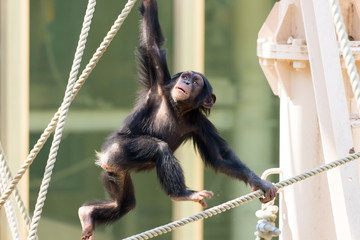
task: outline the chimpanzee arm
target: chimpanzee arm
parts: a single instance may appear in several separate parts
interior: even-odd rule
[[[160,48],[164,44],[164,39],[158,19],[158,11],[157,4],[155,0],[144,0],[141,5],[139,9],[142,16],[140,31],[140,45],[138,48],[138,63],[140,82],[148,88],[152,87],[157,83],[161,85],[165,83],[171,79],[167,64],[166,57],[166,51]]]
[[[265,193],[265,198],[260,201],[265,202],[269,201],[275,197],[277,189],[269,182],[262,180],[238,158],[232,149],[228,145],[224,139],[220,136],[212,123],[204,116],[198,121],[199,125],[199,130],[193,138],[196,145],[205,163],[215,169],[229,176],[243,181],[251,186],[252,190],[262,189]]]
[[[210,121],[203,121],[203,124],[201,124],[201,132],[200,132],[194,136],[194,141],[202,157],[205,162],[205,164],[227,175],[238,179],[250,184],[253,178],[257,178],[256,174],[251,171],[235,154],[232,149],[228,146],[227,142],[219,135],[216,129]]]

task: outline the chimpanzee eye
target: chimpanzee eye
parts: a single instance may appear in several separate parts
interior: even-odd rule
[[[200,84],[201,79],[197,76],[195,76],[193,82],[193,83],[195,86],[199,86]]]

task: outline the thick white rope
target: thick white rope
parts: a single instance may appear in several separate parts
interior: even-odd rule
[[[14,199],[10,198],[5,204],[5,212],[9,226],[12,238],[18,240],[20,240],[20,231],[19,227],[17,223],[16,213],[15,212],[14,205],[12,200]],[[0,174],[0,178],[1,176],[0,183],[3,184],[6,182],[4,177],[4,173],[1,169]],[[0,190],[0,193],[3,189],[2,186]]]
[[[330,5],[334,23],[337,35],[338,36],[342,53],[350,80],[350,81],[357,105],[358,110],[360,111],[360,85],[359,76],[356,67],[349,41],[342,15],[338,0],[329,0]]]
[[[2,192],[5,188],[8,182],[12,180],[12,175],[5,155],[4,152],[1,142],[0,143],[0,170],[3,171],[4,175],[5,175],[4,179],[7,179],[7,182],[2,182],[1,189]],[[17,187],[16,187],[14,192],[15,200],[17,204],[23,219],[24,219],[28,232],[30,228],[30,217]]]
[[[72,94],[77,78],[78,73],[81,63],[82,58],[84,51],[93,14],[95,10],[96,0],[89,0],[86,11],[78,43],[70,73],[70,74],[63,102],[62,103],[60,109],[59,119],[56,127],[55,132],[48,159],[39,193],[31,223],[28,239],[32,240],[36,238],[36,234],[41,216],[42,210],[46,199],[47,193],[48,188],[50,184],[52,172],[56,161],[56,158],[61,140],[62,134],[66,120],[67,114],[71,104]]]
[[[5,212],[9,226],[11,234],[13,239],[20,240],[20,230],[17,221],[14,205],[11,197],[10,200],[5,203]],[[10,179],[7,177],[6,172],[5,162],[3,153],[0,148],[0,192],[4,191],[4,188]]]
[[[109,31],[106,36],[85,68],[81,75],[77,81],[73,91],[71,100],[72,102],[79,91],[102,56],[120,28],[132,9],[136,2],[136,0],[129,0]],[[54,114],[54,116],[46,128],[26,159],[13,179],[5,191],[1,196],[0,201],[0,209],[9,197],[24,174],[32,163],[43,146],[55,128],[59,119],[60,109]]]
[[[248,194],[206,210],[199,213],[170,223],[144,232],[124,239],[125,240],[142,240],[152,238],[169,232],[187,224],[217,215],[218,214],[239,206],[243,204],[259,198],[264,194],[262,190],[258,190]],[[275,185],[279,190],[283,188],[304,180],[311,177],[340,166],[360,158],[360,152],[357,152],[346,157],[332,162],[312,170],[280,182]]]
[[[128,1],[125,6],[121,13],[115,21],[109,32],[107,34],[89,62],[86,66],[84,70],[75,85],[72,100],[73,100],[88,77],[92,71],[95,67],[97,63],[100,59],[121,27],[134,6],[137,0],[128,0]]]

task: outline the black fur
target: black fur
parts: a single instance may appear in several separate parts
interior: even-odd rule
[[[134,192],[133,184],[129,173],[114,173],[104,172],[102,175],[102,181],[106,189],[109,193],[111,197],[115,202],[112,200],[104,200],[92,202],[85,204],[85,206],[98,206],[91,212],[91,217],[93,226],[101,224],[108,224],[113,222],[123,216],[135,207],[136,202]]]
[[[172,92],[178,84],[195,89],[195,76],[191,82],[182,77],[182,73],[178,73],[171,77],[167,66],[165,50],[161,49],[164,40],[158,19],[157,4],[155,0],[144,0],[141,5],[140,10],[142,17],[140,28],[140,36],[137,56],[139,67],[139,81],[144,87],[132,112],[124,121],[120,129],[109,136],[99,155],[99,165],[105,165],[109,167],[108,172],[103,174],[103,181],[106,188],[113,200],[88,203],[84,206],[92,206],[91,220],[93,225],[112,222],[118,219],[132,209],[135,205],[135,198],[130,173],[136,171],[150,170],[156,168],[158,178],[163,189],[170,197],[186,197],[196,192],[187,189],[181,167],[173,153],[184,141],[192,139],[206,165],[211,167],[221,172],[250,184],[255,189],[262,189],[266,192],[273,188],[268,183],[259,179],[234,153],[212,124],[206,117],[215,101],[213,90],[208,80],[202,74],[191,72],[190,76],[197,75],[203,79],[200,91],[190,90],[187,94],[193,99],[182,102],[173,97]]]

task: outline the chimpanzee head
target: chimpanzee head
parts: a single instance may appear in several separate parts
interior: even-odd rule
[[[215,104],[216,96],[213,92],[212,87],[209,82],[202,74],[192,71],[187,71],[176,74],[172,79],[176,82],[171,91],[171,96],[173,100],[179,108],[182,111],[186,112],[195,109],[200,109],[207,115],[210,111],[211,107]]]

